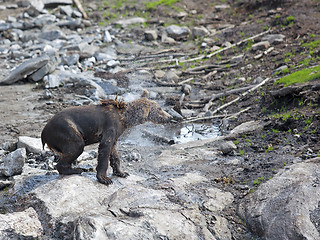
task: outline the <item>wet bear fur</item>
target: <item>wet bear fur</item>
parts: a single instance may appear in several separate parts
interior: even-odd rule
[[[85,146],[95,143],[99,143],[98,154],[98,163],[96,168],[98,181],[109,186],[113,181],[107,175],[107,170],[110,164],[113,170],[113,174],[120,177],[128,177],[128,173],[121,171],[120,166],[120,159],[116,149],[117,140],[126,129],[143,123],[149,121],[156,123],[164,123],[170,121],[170,116],[155,102],[145,98],[141,98],[130,103],[120,102],[113,100],[101,100],[100,105],[92,105],[67,108],[59,112],[48,121],[41,134],[41,138],[43,146],[47,144],[49,148],[59,154],[60,157],[56,168],[60,174],[66,175],[75,174],[80,174],[83,170],[76,168],[72,168],[72,165],[83,151]]]

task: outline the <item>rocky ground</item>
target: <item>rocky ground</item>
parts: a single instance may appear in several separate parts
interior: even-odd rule
[[[319,128],[320,108],[319,48],[320,4],[317,0],[289,1],[191,1],[187,0],[175,1],[81,1],[88,18],[67,1],[39,1],[52,4],[43,5],[19,1],[2,2],[0,12],[0,62],[1,156],[1,221],[6,222],[0,229],[0,235],[6,237],[68,239],[98,239],[102,235],[115,239],[319,239],[320,219],[318,203],[319,185]],[[118,148],[122,157],[123,167],[132,175],[127,179],[115,179],[113,186],[107,187],[96,182],[94,174],[98,146],[89,147],[78,163],[89,172],[81,176],[59,177],[54,169],[56,158],[50,151],[42,151],[38,138],[45,123],[54,113],[68,106],[94,104],[101,98],[120,98],[130,101],[139,97],[144,89],[148,89],[151,98],[157,101],[177,120],[174,124],[158,125],[146,124],[128,131],[120,140]],[[300,82],[290,85],[283,77],[303,70]],[[190,133],[192,142],[180,141],[182,128]],[[20,220],[31,222],[28,227],[17,225]],[[11,160],[21,165],[11,167]],[[313,80],[303,82],[308,76]]]

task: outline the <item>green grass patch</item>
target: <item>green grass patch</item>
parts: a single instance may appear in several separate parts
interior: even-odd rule
[[[277,84],[284,84],[284,86],[288,86],[297,83],[302,83],[313,80],[318,79],[320,79],[320,65],[314,67],[300,70],[301,71],[297,71],[291,74],[281,78],[274,83]]]
[[[316,48],[320,48],[320,40],[317,40],[309,43],[305,43],[300,46],[304,47],[308,47],[312,49]]]
[[[239,155],[243,156],[245,153],[246,152],[242,149],[239,149]]]
[[[177,2],[181,1],[179,0],[157,0],[159,1],[151,2],[147,2],[145,5],[147,10],[151,10],[156,9],[157,6],[162,5],[171,6]]]
[[[273,146],[268,146],[265,151],[265,153],[266,153],[270,152],[274,150]]]
[[[263,180],[264,182],[264,177],[258,177],[258,179],[254,180],[253,179],[253,184],[257,186],[259,186],[262,182]]]
[[[288,16],[285,21],[285,25],[292,25],[294,22],[295,18],[292,16]]]
[[[249,39],[247,43],[247,45],[244,49],[244,51],[247,51],[248,49],[252,49],[251,48],[254,43],[253,40]]]

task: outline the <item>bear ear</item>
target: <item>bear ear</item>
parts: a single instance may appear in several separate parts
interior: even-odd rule
[[[148,100],[149,96],[149,92],[145,89],[144,88],[142,95],[141,93],[141,98],[147,98]]]

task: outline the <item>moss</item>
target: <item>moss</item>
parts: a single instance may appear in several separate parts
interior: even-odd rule
[[[313,80],[318,79],[320,79],[320,65],[314,67],[300,70],[301,71],[297,71],[291,74],[281,78],[274,83],[276,84],[283,84],[286,86],[297,83],[302,83]]]

